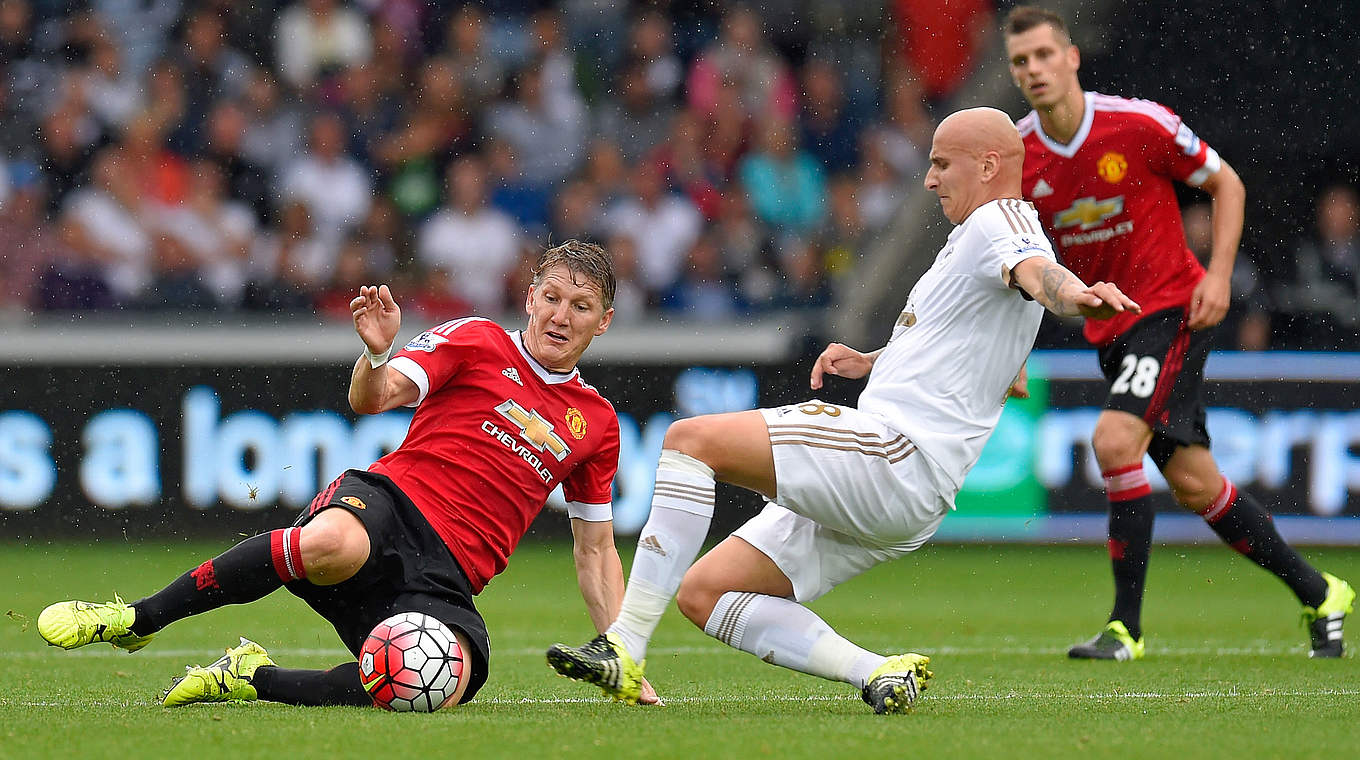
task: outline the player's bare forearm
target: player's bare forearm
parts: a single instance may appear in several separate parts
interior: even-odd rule
[[[603,633],[616,618],[621,608],[624,591],[624,582],[621,562],[615,546],[611,522],[590,522],[573,518],[572,523],[574,542],[573,554],[579,587],[590,618],[597,631]]]
[[[366,354],[358,358],[353,369],[348,394],[348,398],[351,408],[358,414],[376,414],[391,408],[387,404],[388,387],[387,376],[388,368],[386,363],[374,369]]]
[[[1098,282],[1089,286],[1069,270],[1057,263],[1044,257],[1032,257],[1019,263],[1013,273],[1015,283],[1047,309],[1060,316],[1077,316],[1093,319],[1107,319],[1125,311],[1141,312],[1141,307],[1122,293],[1116,286],[1110,283]]]
[[[1210,176],[1201,186],[1212,198],[1212,241],[1211,256],[1208,268],[1210,274],[1225,278],[1231,276],[1240,244],[1245,218],[1246,191],[1244,184],[1233,168],[1224,162],[1218,172]]]
[[[1195,330],[1211,327],[1221,322],[1226,315],[1231,301],[1231,277],[1240,242],[1244,222],[1246,193],[1244,185],[1233,169],[1224,163],[1217,172],[1205,181],[1201,187],[1212,196],[1212,248],[1206,274],[1193,290],[1187,325]]]

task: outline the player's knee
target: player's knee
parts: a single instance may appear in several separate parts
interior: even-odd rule
[[[1103,469],[1125,465],[1135,462],[1141,462],[1143,454],[1142,441],[1128,431],[1116,426],[1104,426],[1098,425],[1092,436],[1092,448],[1099,463]]]
[[[704,574],[694,572],[693,568],[685,576],[677,593],[676,604],[684,616],[697,626],[701,628],[705,627],[719,598],[723,592],[707,579]]]
[[[369,552],[369,538],[363,524],[346,510],[337,508],[324,510],[303,527],[300,538],[301,553],[308,580],[319,585],[329,585],[343,581],[354,575],[367,559]]]
[[[697,417],[677,420],[668,427],[663,440],[663,448],[676,451],[706,462],[708,444],[711,438],[709,427],[705,423],[705,417]]]
[[[1206,479],[1197,473],[1169,468],[1163,472],[1171,492],[1177,503],[1189,510],[1199,512],[1210,505],[1217,496],[1222,487],[1222,478]]]

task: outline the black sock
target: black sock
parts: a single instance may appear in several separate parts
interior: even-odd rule
[[[160,591],[132,604],[136,614],[131,629],[136,635],[149,635],[175,621],[229,604],[245,603],[261,598],[282,586],[284,582],[305,577],[301,562],[299,528],[286,528],[252,537],[179,577]]]
[[[1279,577],[1295,594],[1302,604],[1315,608],[1325,600],[1328,585],[1322,574],[1306,562],[1279,534],[1269,514],[1262,505],[1247,494],[1238,492],[1235,486],[1224,477],[1224,488],[1219,497],[1202,514],[1209,525],[1225,543],[1258,565]]]
[[[254,672],[253,683],[260,699],[294,705],[309,706],[347,705],[354,706],[373,706],[373,701],[361,685],[358,662],[349,662],[326,671],[318,670],[286,669],[269,666],[260,667]]]
[[[1154,514],[1149,493],[1134,498],[1110,502],[1109,539],[1108,544],[1115,586],[1114,604],[1109,619],[1121,621],[1135,640],[1141,638],[1141,612],[1154,520]]]

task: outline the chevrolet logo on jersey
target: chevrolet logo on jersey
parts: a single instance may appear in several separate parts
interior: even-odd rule
[[[513,400],[507,400],[496,407],[496,411],[520,428],[520,436],[531,444],[539,451],[548,451],[560,462],[570,454],[570,450],[563,439],[553,432],[553,425],[535,411],[528,411]]]
[[[1092,196],[1076,199],[1071,207],[1055,214],[1054,227],[1059,229],[1077,226],[1084,230],[1091,229],[1124,211],[1124,200],[1121,195],[1111,199],[1098,201]]]

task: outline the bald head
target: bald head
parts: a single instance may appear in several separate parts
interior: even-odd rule
[[[936,132],[936,139],[956,140],[968,150],[979,156],[991,151],[997,152],[1004,168],[1012,169],[1018,177],[1023,167],[1024,147],[1018,131],[1009,117],[1003,112],[994,108],[980,107],[955,112],[942,121]]]
[[[1024,146],[1017,129],[1006,114],[994,108],[973,108],[956,112],[944,119],[936,129],[931,152],[931,167],[926,176],[926,187],[939,195],[946,215],[953,223],[959,223],[978,207],[997,198],[1019,198],[1024,156]]]

